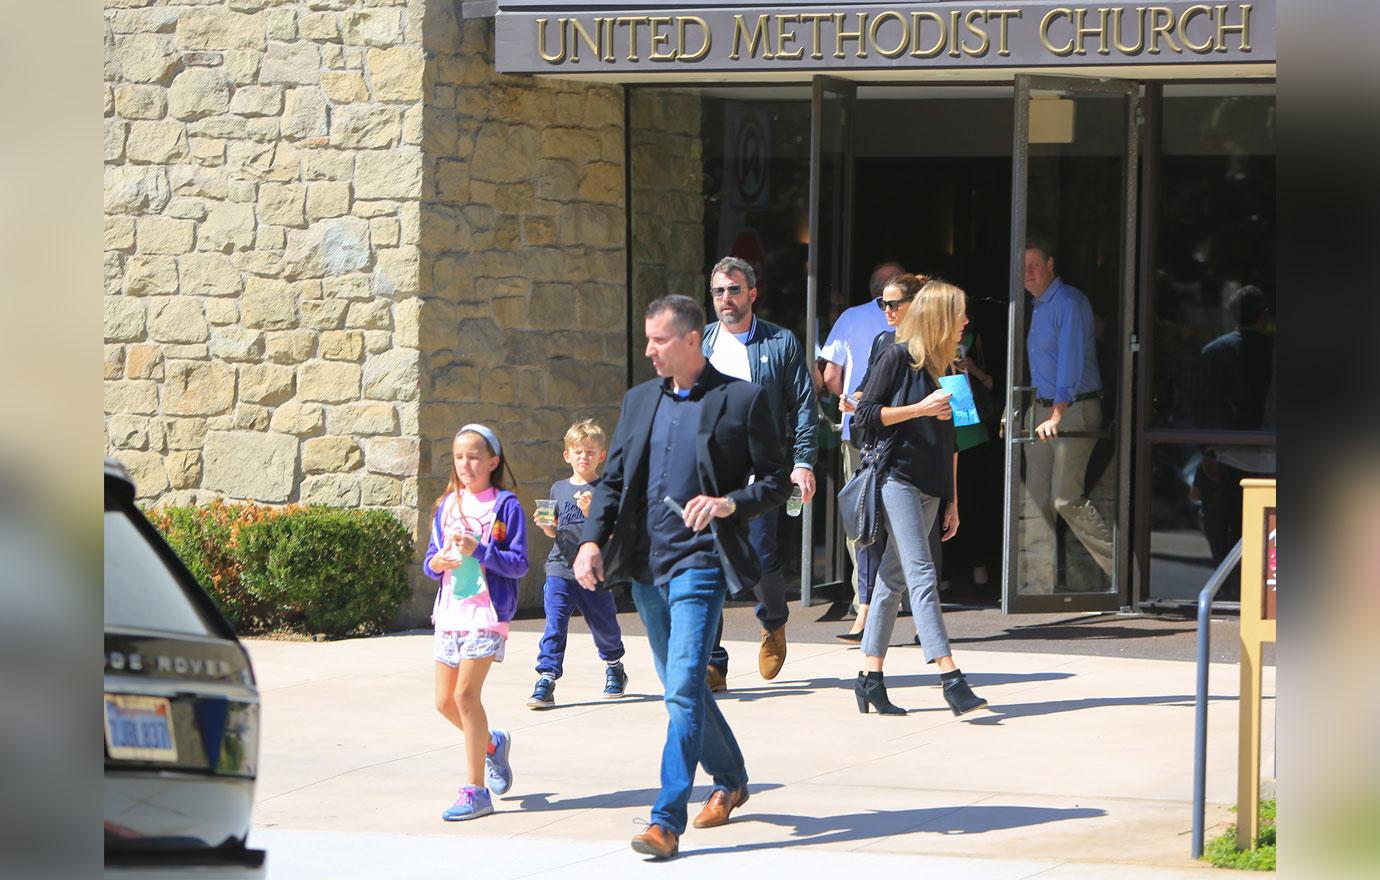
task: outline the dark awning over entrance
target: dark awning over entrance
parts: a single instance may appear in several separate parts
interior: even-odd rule
[[[1221,64],[1272,64],[1275,60],[1275,0],[1225,3],[1172,2],[1160,3],[957,2],[857,3],[796,2],[778,6],[660,2],[619,3],[596,0],[499,0],[496,21],[496,68],[507,73],[658,75],[691,78],[703,73],[750,73],[936,70],[1011,68],[1057,68]]]

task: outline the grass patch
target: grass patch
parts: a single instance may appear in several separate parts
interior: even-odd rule
[[[1226,832],[1207,843],[1203,858],[1216,867],[1228,868],[1240,870],[1276,871],[1276,800],[1261,801],[1260,816],[1260,832],[1254,848],[1240,851],[1236,847],[1236,825],[1230,826]]]

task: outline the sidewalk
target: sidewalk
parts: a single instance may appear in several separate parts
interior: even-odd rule
[[[1189,860],[1194,666],[1175,661],[966,649],[958,656],[973,685],[995,708],[956,720],[944,706],[934,674],[923,671],[918,647],[894,648],[888,662],[892,699],[915,711],[901,719],[858,714],[850,688],[859,663],[858,650],[838,644],[792,643],[786,667],[775,682],[762,682],[755,669],[756,644],[730,643],[735,663],[720,704],[739,737],[752,778],[752,799],[725,828],[687,832],[679,861],[655,868],[677,876],[709,867],[717,878],[895,868],[952,877],[1183,877],[1209,870]],[[621,876],[649,869],[627,844],[654,798],[665,718],[645,638],[628,636],[629,699],[601,700],[602,668],[588,636],[573,632],[554,711],[527,710],[538,633],[514,631],[505,663],[495,667],[484,690],[491,725],[512,731],[516,782],[494,816],[464,824],[439,821],[462,776],[461,736],[432,709],[431,636],[417,634],[326,643],[249,641],[263,696],[264,737],[252,844],[269,849],[270,876],[426,876],[474,867],[486,878],[538,876]],[[1237,668],[1213,666],[1208,788],[1210,835],[1229,825],[1235,794]],[[1265,755],[1273,753],[1274,700],[1265,701]],[[1273,667],[1265,669],[1267,694],[1274,694]]]

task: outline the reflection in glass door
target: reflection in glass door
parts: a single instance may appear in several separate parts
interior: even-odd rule
[[[1018,75],[1016,81],[1012,202],[1012,235],[1006,428],[1005,561],[1003,608],[1006,612],[1112,610],[1127,604],[1130,386],[1137,171],[1139,86],[1134,83]]]

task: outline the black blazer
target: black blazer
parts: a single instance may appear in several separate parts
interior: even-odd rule
[[[697,467],[701,494],[728,497],[738,505],[734,516],[711,519],[711,527],[731,593],[750,589],[761,579],[760,566],[748,540],[748,520],[784,502],[790,494],[788,459],[764,391],[755,384],[725,376],[707,362],[699,383],[705,388],[697,437]],[[604,551],[605,587],[645,577],[646,561],[648,450],[652,419],[666,380],[658,378],[637,385],[625,394],[602,479],[595,487],[580,542],[597,542]]]

